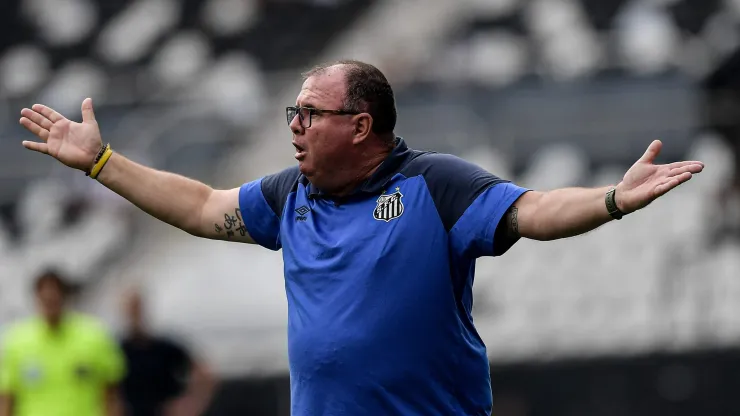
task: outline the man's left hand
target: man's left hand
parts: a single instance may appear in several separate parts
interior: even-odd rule
[[[704,167],[703,161],[685,161],[672,163],[664,165],[657,165],[653,163],[662,148],[662,141],[654,140],[644,154],[626,173],[622,181],[617,185],[615,194],[617,206],[623,213],[629,213],[643,208],[659,197],[681,184],[691,179],[692,175],[702,171]]]

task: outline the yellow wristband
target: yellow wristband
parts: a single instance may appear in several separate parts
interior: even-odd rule
[[[110,158],[113,152],[109,145],[98,162],[94,165],[89,175],[91,179],[96,179],[99,174],[102,170],[105,165]]]

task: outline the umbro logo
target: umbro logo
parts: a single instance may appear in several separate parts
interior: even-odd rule
[[[310,211],[310,210],[311,209],[304,205],[294,210],[298,213],[298,214],[302,216],[306,214]]]
[[[305,215],[309,212],[310,212],[310,208],[304,205],[296,209],[295,210],[295,211],[299,216],[296,217],[296,221],[299,222],[304,222],[308,219]]]

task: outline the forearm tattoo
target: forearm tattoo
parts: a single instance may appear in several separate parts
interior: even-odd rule
[[[507,233],[510,238],[519,238],[520,236],[519,232],[518,215],[518,209],[516,206],[512,206],[506,213],[505,217],[507,224]]]
[[[243,237],[247,234],[246,228],[243,222],[239,208],[235,208],[233,214],[227,213],[224,214],[224,220],[223,224],[215,223],[214,226],[215,231],[219,234],[226,233],[227,238],[231,239],[235,237],[236,233]]]

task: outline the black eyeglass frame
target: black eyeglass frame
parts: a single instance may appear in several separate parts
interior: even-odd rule
[[[286,109],[286,113],[287,123],[290,124],[297,115],[300,123],[303,128],[310,128],[312,124],[312,116],[316,114],[350,115],[362,114],[359,112],[344,110],[333,110],[321,109],[310,107],[304,107],[288,106]],[[308,125],[305,125],[305,119],[300,110],[308,110]]]

